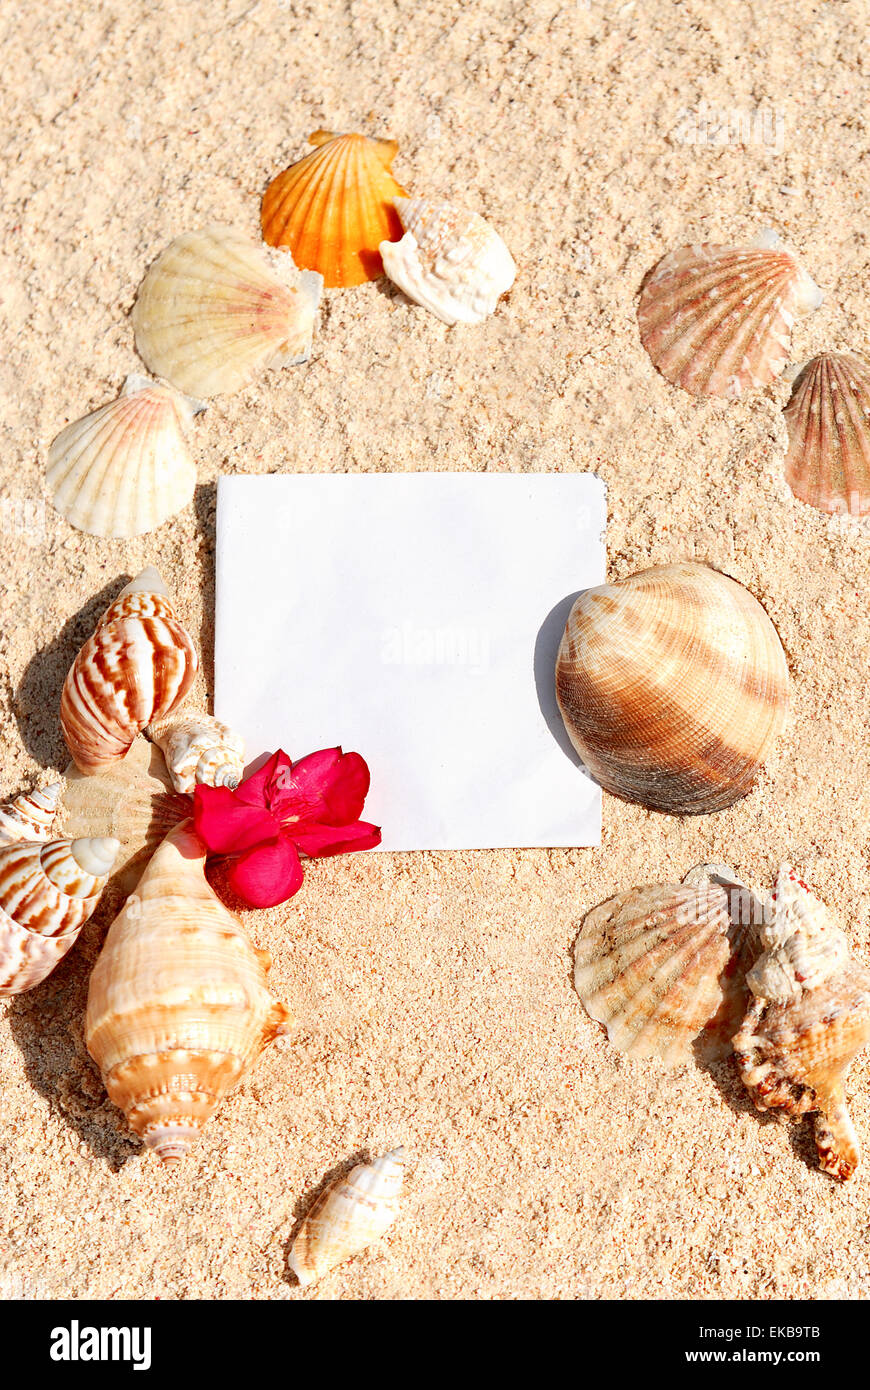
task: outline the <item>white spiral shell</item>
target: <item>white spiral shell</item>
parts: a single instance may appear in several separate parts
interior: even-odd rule
[[[447,324],[482,322],[495,308],[500,297],[510,289],[516,276],[516,265],[504,241],[479,214],[461,210],[446,202],[431,199],[396,197],[394,201],[406,233],[399,242],[383,241],[379,248],[387,275],[413,301],[425,307]]]
[[[243,776],[245,747],[244,740],[225,724],[204,712],[183,710],[149,726],[148,735],[162,750],[173,785],[178,792],[192,795],[197,783],[235,788]]]
[[[397,1217],[404,1172],[405,1150],[399,1147],[369,1163],[358,1165],[322,1193],[304,1219],[293,1243],[288,1262],[300,1285],[309,1284],[364,1249],[387,1231]]]

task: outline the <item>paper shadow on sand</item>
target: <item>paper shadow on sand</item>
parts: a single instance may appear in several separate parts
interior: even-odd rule
[[[64,625],[58,634],[30,658],[12,699],[12,708],[23,744],[32,757],[43,767],[63,770],[70,760],[61,733],[59,713],[61,694],[66,676],[80,648],[92,634],[101,615],[132,576],[123,572],[89,599]]]
[[[540,627],[535,644],[534,659],[534,673],[538,703],[545,720],[555,740],[564,753],[589,780],[594,782],[569,739],[558,705],[555,692],[555,670],[557,654],[568,616],[575,601],[585,591],[580,590],[564,598],[554,606]]]

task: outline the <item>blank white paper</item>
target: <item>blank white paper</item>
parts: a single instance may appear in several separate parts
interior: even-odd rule
[[[381,826],[386,850],[404,850],[596,845],[600,839],[600,792],[579,764],[561,724],[554,693],[554,662],[567,614],[578,592],[605,581],[605,485],[593,475],[415,473],[222,477],[218,483],[215,713],[245,737],[250,761],[281,747],[293,758],[335,744],[362,754],[371,768],[371,788],[363,817]]]

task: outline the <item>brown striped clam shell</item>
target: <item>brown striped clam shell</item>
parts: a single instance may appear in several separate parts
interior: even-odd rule
[[[695,395],[738,397],[772,383],[786,365],[794,318],[819,307],[823,295],[789,250],[778,245],[775,234],[758,238],[760,244],[737,247],[707,244],[685,246],[664,256],[645,278],[637,310],[641,340],[656,369],[669,381]]]
[[[827,513],[860,517],[870,514],[870,366],[855,353],[822,353],[809,361],[796,378],[790,400],[783,411],[790,441],[784,464],[786,480],[797,498]]]
[[[32,988],[44,979],[75,942],[80,931],[95,908],[118,850],[118,842],[110,837],[90,837],[73,840],[66,838],[45,842],[20,841],[0,848],[0,996],[13,995]]]
[[[164,717],[180,704],[197,674],[198,658],[193,640],[175,616],[175,611],[157,571],[150,567],[124,589],[102,617],[96,631],[80,651],[66,679],[61,698],[61,723],[66,743],[78,768],[87,775],[100,772],[124,756],[138,733],[154,720]]]
[[[703,564],[685,562],[646,569],[619,581],[585,591],[573,604],[556,662],[556,694],[568,735],[588,770],[607,791],[652,809],[677,814],[704,814],[723,809],[750,792],[786,720],[789,696],[788,668],[777,633],[760,603],[740,583]]]

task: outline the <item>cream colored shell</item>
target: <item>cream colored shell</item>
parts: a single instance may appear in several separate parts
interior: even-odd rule
[[[379,249],[387,275],[410,299],[426,308],[447,324],[482,322],[495,308],[500,298],[512,287],[516,274],[516,265],[503,240],[487,222],[476,213],[466,212],[447,202],[429,199],[397,197],[394,201],[406,233],[398,242],[383,241]]]
[[[0,848],[0,997],[16,994],[36,987],[71,948],[96,905],[119,848],[116,840],[106,837],[72,839],[65,838],[44,842],[19,841]]]
[[[151,566],[125,587],[103,615],[93,636],[84,644],[67,676],[61,699],[61,725],[69,751],[80,770],[90,774],[102,771],[125,755],[138,733],[154,720],[167,716],[183,700],[198,671],[198,656],[192,639],[178,619],[158,572]]]
[[[70,523],[85,532],[103,537],[125,539],[150,532],[192,502],[197,472],[184,436],[198,405],[170,387],[137,375],[129,375],[118,398],[68,426],[54,439],[49,451],[47,479],[55,506]]]
[[[400,1147],[368,1163],[358,1165],[323,1192],[304,1219],[292,1245],[288,1262],[300,1285],[310,1284],[384,1235],[397,1217],[404,1172],[405,1150]]]
[[[91,978],[85,1024],[87,1048],[101,1071],[110,1099],[124,1112],[133,1131],[167,1164],[179,1160],[191,1147],[209,1117],[254,1064],[265,1046],[291,1026],[287,1009],[273,998],[266,984],[269,956],[254,949],[234,916],[220,902],[205,879],[205,850],[188,821],[174,829],[153,856],[138,886],[111,927]]]
[[[322,277],[314,271],[297,271],[288,252],[274,260],[281,268],[281,276],[272,269],[263,248],[232,228],[211,225],[201,231],[185,233],[174,240],[150,267],[140,288],[132,316],[137,349],[151,371],[171,382],[179,390],[201,398],[242,389],[264,370],[305,362],[310,354],[315,318],[322,288]]]
[[[794,318],[818,308],[824,297],[790,250],[779,245],[778,236],[764,233],[755,242],[741,248],[707,244],[686,246],[664,256],[645,278],[637,311],[641,340],[655,367],[671,382],[694,394],[735,397],[763,388],[779,375],[787,363]]]
[[[48,840],[60,801],[62,789],[61,782],[54,782],[48,786],[21,794],[8,803],[0,806],[0,846],[24,840],[35,841]]]
[[[172,782],[177,791],[192,795],[198,783],[235,788],[244,774],[245,741],[228,726],[205,712],[184,709],[150,726],[147,734],[162,749]]]
[[[805,365],[795,380],[792,397],[783,411],[790,443],[783,466],[789,487],[799,499],[827,513],[860,517],[870,515],[870,365],[855,353],[821,353]]]
[[[557,657],[556,694],[569,737],[589,771],[609,792],[656,810],[679,814],[702,814],[725,808],[750,791],[787,718],[789,692],[788,668],[779,638],[763,607],[742,585],[706,565],[688,562],[651,568],[583,593],[573,606]]]

